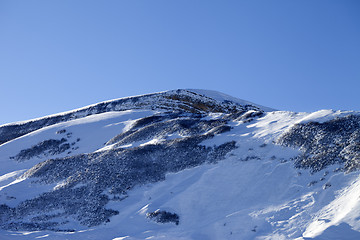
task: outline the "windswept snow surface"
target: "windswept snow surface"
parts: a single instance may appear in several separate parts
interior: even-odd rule
[[[164,181],[137,186],[128,192],[128,197],[120,201],[109,201],[107,208],[119,211],[118,215],[111,217],[110,221],[99,226],[89,228],[79,225],[73,225],[75,232],[36,231],[32,232],[0,230],[0,239],[107,239],[111,240],[156,239],[192,239],[196,240],[221,239],[360,239],[360,177],[357,171],[347,174],[337,170],[338,165],[334,165],[313,174],[308,170],[295,168],[291,158],[300,154],[299,150],[280,146],[272,143],[295,124],[312,121],[325,121],[355,113],[324,110],[315,113],[297,113],[277,111],[269,112],[249,122],[240,119],[230,121],[231,130],[217,135],[213,138],[205,140],[200,144],[208,147],[218,146],[226,142],[235,141],[237,148],[229,153],[225,160],[215,163],[208,163],[175,173],[168,173]],[[60,139],[64,137],[70,144],[74,143],[72,151],[77,154],[106,151],[114,146],[104,146],[105,142],[131,127],[135,120],[160,112],[145,110],[130,110],[128,111],[103,113],[49,126],[23,136],[0,146],[0,204],[12,206],[28,198],[61,186],[61,182],[54,184],[37,184],[27,179],[18,178],[23,172],[38,163],[46,160],[48,156],[41,155],[33,157],[25,161],[16,161],[9,159],[19,153],[19,149],[29,148],[36,143],[49,139]],[[173,223],[157,223],[147,218],[145,214],[159,210],[178,214],[180,218],[179,226]],[[220,99],[233,100],[221,94],[200,90],[190,90]],[[135,143],[127,147],[142,146],[156,144],[164,140],[155,138],[148,141]],[[212,113],[203,118],[217,120],[224,114]],[[173,133],[169,138],[183,138],[184,136]],[[51,157],[65,157],[68,152],[63,152]]]
[[[91,153],[103,147],[106,141],[125,130],[134,121],[140,118],[153,115],[157,111],[139,110],[127,110],[129,111],[115,112],[110,112],[94,115],[66,122],[53,125],[40,129],[1,145],[0,150],[0,159],[2,168],[0,168],[0,176],[9,172],[10,171],[16,171],[19,167],[23,169],[31,167],[37,163],[47,159],[47,157],[42,155],[33,157],[25,161],[16,162],[10,159],[10,157],[15,156],[22,149],[30,148],[35,144],[48,139],[59,139],[63,138],[67,139],[69,143],[74,143],[74,149],[70,149],[71,153]],[[54,157],[62,157],[68,155],[66,150],[66,152],[51,156]],[[62,130],[67,130],[63,133],[58,132]]]
[[[0,172],[0,188],[4,193],[0,192],[0,205],[4,203],[10,206],[14,206],[24,200],[29,199],[54,188],[56,186],[50,185],[32,184],[30,179],[19,178],[21,174],[35,165],[49,158],[64,157],[70,154],[90,153],[102,148],[108,140],[123,131],[137,119],[158,113],[154,111],[129,110],[121,112],[111,112],[100,114],[90,116],[63,123],[56,124],[48,127],[43,128],[23,136],[1,145],[0,150],[0,161],[1,165]],[[19,150],[26,148],[31,148],[34,144],[49,139],[58,139],[65,138],[70,144],[72,148],[62,153],[48,156],[41,154],[22,161],[15,161],[9,158],[19,153]],[[60,132],[65,130],[64,134]]]

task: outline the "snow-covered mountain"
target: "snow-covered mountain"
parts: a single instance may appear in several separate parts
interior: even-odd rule
[[[202,239],[360,239],[360,116],[358,112],[323,110],[312,113],[298,113],[275,110],[213,91],[193,89],[183,90],[176,90],[106,101],[75,110],[31,120],[0,126],[0,239]]]

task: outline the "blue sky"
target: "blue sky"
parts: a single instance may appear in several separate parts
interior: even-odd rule
[[[69,110],[105,100],[140,94],[180,88],[197,88],[217,90],[236,97],[281,110],[302,111],[312,111],[326,109],[360,110],[360,1],[356,0],[261,0],[109,0],[105,1],[81,0],[39,0],[35,1],[21,0],[1,0],[0,5],[0,105],[1,113],[0,124],[32,118]]]

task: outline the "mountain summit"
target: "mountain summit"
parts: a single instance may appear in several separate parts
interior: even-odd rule
[[[249,109],[256,109],[264,111],[273,111],[273,109],[254,104],[216,91],[193,89],[186,90],[182,89],[130,97],[123,98],[102,102],[84,107],[79,109],[52,115],[41,118],[10,124],[0,125],[0,144],[8,141],[43,127],[96,114],[114,111],[120,111],[141,109],[154,110],[199,113],[207,113],[214,112],[227,113],[237,111],[241,111]]]
[[[242,100],[214,91],[194,89],[175,90],[106,101],[75,110],[26,121],[0,125],[0,239],[9,239],[157,239],[358,239],[360,235],[360,204],[358,200],[360,189],[360,116],[358,112],[323,110],[312,113],[299,113],[279,111]]]

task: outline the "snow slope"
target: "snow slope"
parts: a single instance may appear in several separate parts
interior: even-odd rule
[[[42,230],[0,230],[0,239],[160,239],[309,239],[360,239],[360,176],[358,170],[349,173],[339,170],[342,166],[340,162],[315,172],[310,169],[295,168],[292,159],[302,153],[300,149],[285,147],[274,143],[285,133],[289,131],[297,124],[304,124],[314,122],[325,123],[335,119],[359,114],[355,112],[324,110],[313,113],[296,113],[280,111],[273,111],[258,115],[253,115],[257,111],[251,110],[244,115],[233,117],[227,113],[204,113],[195,121],[223,121],[227,119],[226,125],[230,127],[228,131],[219,131],[213,136],[202,140],[199,144],[207,148],[215,148],[225,143],[235,141],[236,148],[227,153],[221,161],[207,162],[178,171],[167,173],[164,180],[139,184],[128,190],[124,198],[117,199],[105,189],[103,193],[112,198],[105,206],[110,209],[117,210],[119,214],[112,216],[109,221],[96,226],[88,227],[71,220],[63,226],[76,230],[69,232]],[[138,121],[155,115],[167,116],[164,111],[140,109],[97,114],[45,127],[15,139],[0,146],[0,203],[13,208],[25,200],[46,192],[61,188],[64,182],[43,183],[35,182],[33,178],[27,178],[22,174],[35,165],[43,162],[50,158],[60,158],[66,161],[66,156],[96,152],[100,154],[117,148],[116,144],[104,144],[118,135],[131,132]],[[53,155],[40,154],[21,161],[9,158],[17,155],[20,150],[31,148],[34,144],[51,139],[59,140],[64,137],[71,146],[71,154],[66,151]],[[158,134],[145,140],[133,142],[127,146],[119,146],[123,149],[139,149],[189,137],[182,131]],[[154,221],[147,215],[157,210],[175,213],[179,216],[179,225],[173,222],[161,223]],[[227,96],[211,92],[199,90],[199,94],[207,94],[218,101],[229,100]],[[188,114],[179,119],[189,119]],[[29,221],[33,221],[31,216],[27,216]],[[66,216],[59,217],[67,220]]]
[[[45,155],[35,156],[25,161],[16,162],[10,159],[10,157],[15,156],[19,151],[19,149],[24,149],[29,148],[36,143],[49,139],[60,139],[65,136],[70,142],[75,143],[75,148],[70,150],[73,152],[70,154],[88,153],[93,152],[104,146],[104,145],[109,139],[122,132],[134,121],[138,119],[153,115],[157,111],[139,110],[126,110],[128,111],[116,112],[110,112],[93,115],[78,119],[45,127],[13,140],[1,145],[0,152],[2,168],[0,170],[0,176],[10,171],[14,171],[19,168],[27,169],[40,162],[48,158]],[[68,151],[59,154],[51,156],[55,157],[62,157],[66,156]],[[67,131],[62,135],[57,132],[64,129]]]

